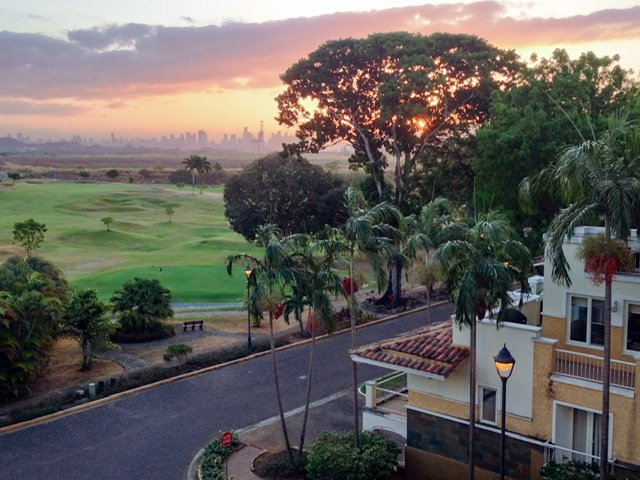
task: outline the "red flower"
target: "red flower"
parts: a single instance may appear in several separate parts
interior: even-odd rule
[[[346,294],[349,295],[351,294],[351,282],[349,277],[343,277],[342,282],[343,288]],[[353,285],[354,289],[354,293],[358,291],[359,287],[357,283],[354,278]]]
[[[281,304],[276,304],[274,307],[273,311],[273,315],[275,319],[277,319],[281,316],[283,315],[285,307]]]
[[[605,254],[598,254],[590,257],[585,263],[585,272],[589,274],[594,284],[599,285],[606,282],[611,282],[619,267],[618,261],[615,257]]]

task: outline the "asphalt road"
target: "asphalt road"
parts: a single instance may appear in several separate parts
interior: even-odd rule
[[[0,480],[29,480],[33,479],[62,480],[88,479],[141,480],[185,480],[189,464],[199,449],[221,430],[240,429],[277,415],[270,356],[266,355],[251,360],[158,387],[81,412],[0,436]],[[332,336],[317,343],[312,402],[347,389],[351,384],[351,364],[347,352],[351,338],[348,333]],[[302,345],[277,353],[281,382],[286,412],[303,405],[309,345]],[[421,311],[358,330],[358,345],[368,344],[426,324],[426,312]],[[358,369],[360,382],[379,376],[384,370],[362,365]],[[443,305],[432,310],[433,321],[446,319],[451,311],[451,305]]]

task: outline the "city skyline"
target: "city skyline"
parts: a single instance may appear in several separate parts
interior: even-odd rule
[[[573,58],[589,49],[600,56],[620,53],[622,67],[640,70],[640,52],[635,48],[640,37],[640,6],[625,0],[607,2],[608,9],[601,9],[602,2],[586,1],[578,5],[546,1],[460,1],[455,3],[436,0],[429,2],[379,0],[366,2],[353,1],[339,8],[337,1],[310,6],[285,1],[272,9],[253,1],[240,1],[231,6],[216,6],[215,13],[207,2],[189,0],[178,5],[170,1],[142,2],[51,1],[44,4],[29,0],[16,5],[0,0],[0,101],[0,137],[17,133],[38,138],[65,139],[73,135],[107,140],[111,132],[128,132],[131,137],[158,138],[165,132],[192,132],[205,129],[211,138],[220,139],[225,132],[238,131],[247,126],[254,130],[262,120],[266,131],[284,130],[273,120],[277,112],[274,97],[283,90],[278,75],[326,41],[349,36],[362,37],[374,32],[402,30],[425,34],[441,31],[475,34],[502,48],[514,48],[525,60],[534,52],[547,58],[555,48],[565,48]]]

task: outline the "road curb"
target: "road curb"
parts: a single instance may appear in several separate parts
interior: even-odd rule
[[[99,399],[40,417],[0,428],[0,435],[20,430],[59,419],[63,417],[84,411],[115,401],[164,385],[184,380],[195,376],[204,374],[270,354],[270,349],[256,353],[230,361],[172,377],[121,392]],[[426,310],[428,306],[422,306],[411,310],[388,316],[359,325],[355,328],[358,330],[396,319],[409,314]],[[276,352],[284,351],[292,348],[311,343],[312,339],[306,339],[276,348]],[[349,332],[349,327],[330,334],[326,334],[316,337],[315,341],[321,341],[329,337]],[[450,302],[444,301],[432,303],[431,308],[435,308]]]

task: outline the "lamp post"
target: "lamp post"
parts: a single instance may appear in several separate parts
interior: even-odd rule
[[[511,375],[515,364],[515,360],[510,353],[505,344],[500,351],[494,358],[496,369],[502,383],[502,404],[501,427],[501,453],[500,476],[501,480],[505,480],[505,451],[506,429],[506,387],[507,381]]]
[[[250,298],[250,277],[253,271],[251,267],[247,265],[245,268],[244,272],[247,278],[247,319],[248,335],[247,340],[248,352],[251,353],[252,349],[251,329],[250,312],[250,304],[249,306]]]

